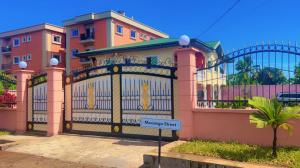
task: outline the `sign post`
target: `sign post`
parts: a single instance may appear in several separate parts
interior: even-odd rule
[[[159,119],[147,118],[143,118],[145,119],[141,119],[140,126],[146,128],[154,128],[159,129],[158,149],[158,167],[160,168],[161,154],[161,137],[162,129],[173,130],[179,130],[181,126],[181,122],[178,120],[169,120]]]

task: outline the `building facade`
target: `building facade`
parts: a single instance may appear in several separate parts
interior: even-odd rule
[[[97,49],[106,48],[139,42],[145,41],[158,38],[168,38],[168,35],[148,26],[145,25],[137,21],[132,18],[127,17],[124,12],[107,11],[102,13],[94,13],[78,16],[74,18],[64,21],[64,25],[66,28],[66,35],[67,39],[66,44],[66,70],[69,74],[71,70],[80,68],[85,68],[91,66],[93,60],[86,58],[81,58],[75,57],[75,53]]]
[[[25,60],[28,64],[28,69],[33,70],[37,73],[43,72],[48,65],[51,58],[54,57],[58,59],[60,67],[65,67],[68,74],[75,69],[82,69],[92,65],[92,60],[86,58],[80,59],[74,55],[77,53],[85,51],[129,44],[159,38],[168,38],[168,35],[126,16],[124,12],[107,11],[107,12],[87,14],[75,17],[71,19],[63,21],[64,27],[61,27],[48,24],[42,24],[28,27],[6,32],[0,33],[0,44],[1,48],[0,53],[0,69],[5,71],[10,72],[18,68],[18,63]]]
[[[11,31],[0,33],[0,44],[1,48],[0,53],[0,62],[1,66],[0,69],[7,72],[11,72],[18,69],[18,65],[20,61],[25,61],[28,65],[28,69],[39,73],[43,72],[48,65],[51,58],[54,57],[60,61],[58,66],[63,67],[65,66],[65,32],[64,28],[45,23],[46,24],[42,24],[33,26],[19,29]]]

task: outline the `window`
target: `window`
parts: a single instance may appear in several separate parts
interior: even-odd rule
[[[13,39],[13,46],[15,47],[20,46],[20,38],[17,38]]]
[[[27,54],[27,55],[22,56],[22,61],[27,61],[31,60],[31,54]]]
[[[122,35],[123,33],[123,26],[119,25],[117,25],[117,32],[115,33]]]
[[[53,36],[52,42],[56,44],[61,44],[61,36],[59,35],[53,35],[52,38]]]
[[[79,36],[79,32],[78,28],[75,28],[71,30],[71,36],[74,37],[78,37]]]
[[[27,37],[25,36],[22,37],[22,41],[23,43],[27,42]]]
[[[147,64],[156,65],[158,64],[158,57],[156,56],[151,56],[146,58],[147,60]]]
[[[31,60],[32,58],[31,54],[28,54],[26,60],[27,58],[27,61]]]
[[[130,38],[132,39],[136,39],[136,31],[135,30],[131,30],[130,33]]]
[[[146,34],[142,33],[141,32],[140,37],[141,39],[146,40],[147,40],[147,36],[148,37]]]
[[[26,55],[22,57],[22,61],[27,61],[27,56]]]
[[[24,43],[32,41],[31,40],[31,36],[29,35],[24,36],[22,38],[22,42]]]
[[[78,53],[78,49],[72,49],[72,58],[77,58],[74,56]]]
[[[19,56],[15,56],[13,60],[13,64],[19,64],[20,60],[20,57]]]
[[[56,58],[60,63],[61,61],[61,56],[58,54],[56,53],[52,55],[52,58]]]
[[[207,63],[207,67],[212,67],[213,64],[212,61],[208,61]]]
[[[30,42],[31,40],[31,36],[29,34],[27,37],[27,42]]]

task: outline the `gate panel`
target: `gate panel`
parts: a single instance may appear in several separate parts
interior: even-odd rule
[[[65,122],[64,131],[83,134],[94,134],[120,136],[125,136],[141,138],[154,138],[158,136],[158,130],[152,129],[140,128],[140,122],[141,118],[174,119],[174,84],[176,68],[146,64],[132,64],[120,64],[96,67],[91,68],[83,71],[77,72],[66,78],[65,95]],[[175,131],[164,130],[162,134],[164,138],[173,139],[177,138]]]
[[[75,123],[102,123],[104,124],[111,123],[112,114],[111,109],[112,111],[111,104],[111,80],[110,76],[102,76],[78,82],[73,84],[72,89],[72,121]]]
[[[122,88],[121,86],[122,92],[121,91],[122,107],[121,114],[122,120],[122,128],[123,134],[139,135],[156,136],[158,135],[158,129],[140,128],[140,120],[143,118],[170,119],[174,119],[174,105],[173,84],[175,77],[174,73],[176,69],[171,67],[155,66],[153,67],[137,65],[138,66],[124,66],[122,70]],[[169,138],[176,139],[176,132],[167,130],[162,130],[162,137]]]
[[[43,132],[47,131],[47,83],[46,74],[45,74],[38,76],[34,77],[28,81],[28,96],[27,119],[28,123],[27,125],[27,129],[31,131],[43,131]]]
[[[65,122],[64,131],[68,132],[79,133],[111,133],[112,113],[112,81],[111,77],[110,72],[106,67],[104,67],[93,70],[92,69],[75,73],[73,75],[66,78],[65,95]]]

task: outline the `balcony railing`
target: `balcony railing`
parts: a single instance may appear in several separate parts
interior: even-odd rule
[[[2,70],[6,71],[10,69],[11,69],[12,64],[2,64],[1,67]]]
[[[91,34],[80,34],[80,40],[84,42],[87,41],[89,42],[94,41],[94,33],[89,33]]]
[[[80,63],[84,64],[89,63],[91,63],[91,60],[88,58],[80,58]]]
[[[7,47],[1,47],[2,54],[3,53],[7,53],[11,52],[11,47],[9,46],[5,46]]]

